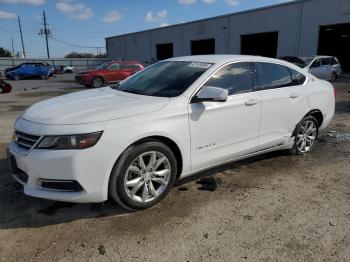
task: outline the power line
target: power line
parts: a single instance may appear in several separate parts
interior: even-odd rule
[[[56,38],[51,36],[51,40],[52,39],[58,42],[68,45],[80,48],[96,49],[102,48],[106,48],[105,47],[93,46],[86,46],[73,43],[72,43],[62,40]]]

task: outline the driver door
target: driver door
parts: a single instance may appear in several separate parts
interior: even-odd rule
[[[114,63],[110,65],[107,68],[105,75],[105,80],[107,80],[107,82],[116,82],[120,81],[120,64],[118,63]]]
[[[197,170],[217,164],[255,151],[258,145],[258,138],[260,122],[261,104],[261,100],[259,94],[254,91],[253,73],[251,64],[247,62],[240,62],[227,65],[215,72],[204,85],[223,88],[228,90],[229,96],[226,102],[209,102],[191,103],[188,105],[189,109],[189,117],[191,137],[191,153],[192,169]]]

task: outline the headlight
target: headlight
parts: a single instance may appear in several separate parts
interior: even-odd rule
[[[44,136],[39,143],[36,148],[41,149],[53,149],[57,150],[68,149],[84,149],[89,148],[93,146],[97,143],[100,138],[102,134],[102,130],[101,132],[98,132],[86,134],[73,135],[53,136]]]

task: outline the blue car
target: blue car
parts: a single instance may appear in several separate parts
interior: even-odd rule
[[[34,63],[23,63],[18,66],[10,68],[5,69],[5,74],[6,78],[14,80],[26,79],[33,78],[37,78],[46,79],[53,74],[53,69],[49,64],[38,62]]]

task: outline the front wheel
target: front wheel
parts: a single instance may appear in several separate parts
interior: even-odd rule
[[[114,200],[122,206],[130,210],[140,210],[149,208],[155,205],[165,197],[173,186],[175,182],[177,172],[176,159],[172,151],[167,146],[160,142],[156,141],[145,142],[145,143],[129,147],[121,156],[117,162],[112,172],[109,184],[109,194]]]
[[[315,144],[316,140],[318,136],[319,128],[317,120],[312,116],[306,116],[298,125],[296,128],[295,133],[295,139],[293,147],[291,150],[292,155],[293,154],[298,154],[300,155],[310,151],[313,147]]]
[[[103,86],[104,82],[104,80],[100,77],[94,77],[92,81],[92,87],[95,88],[99,88]]]

